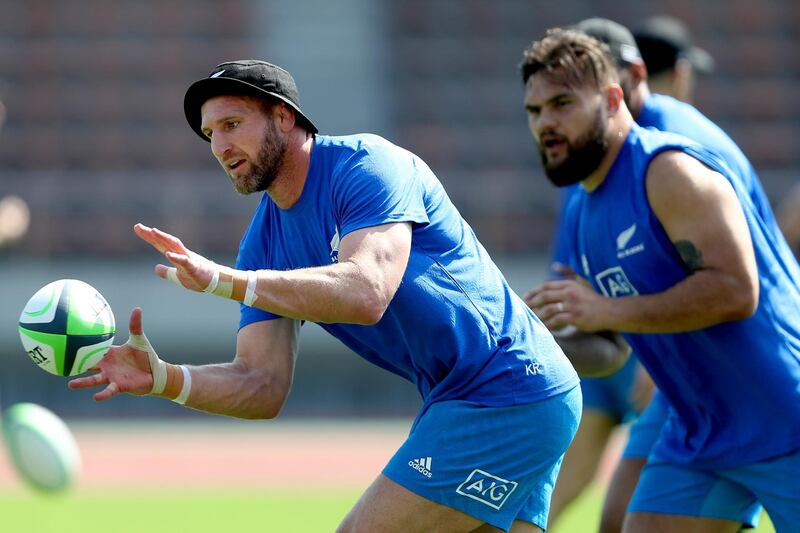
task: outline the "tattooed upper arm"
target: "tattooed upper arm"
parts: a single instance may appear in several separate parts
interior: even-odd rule
[[[701,269],[704,265],[702,253],[691,241],[685,240],[674,242],[674,244],[682,260],[688,271],[693,272]]]

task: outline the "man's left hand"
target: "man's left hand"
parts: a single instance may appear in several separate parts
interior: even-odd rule
[[[572,325],[585,332],[593,332],[611,329],[607,319],[609,315],[611,299],[601,296],[590,288],[575,280],[552,280],[544,283],[525,294],[524,300],[549,329],[555,330]]]
[[[151,245],[162,254],[174,267],[169,267],[162,264],[156,265],[155,272],[159,277],[173,281],[188,289],[200,292],[206,290],[219,267],[216,263],[186,248],[179,238],[155,228],[148,227],[138,222],[134,227],[135,233],[143,240]]]

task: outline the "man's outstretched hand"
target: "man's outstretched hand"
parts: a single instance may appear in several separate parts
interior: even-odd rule
[[[153,377],[147,352],[131,346],[131,338],[126,344],[119,346],[112,346],[100,362],[89,370],[95,374],[88,376],[76,378],[68,382],[68,387],[72,389],[81,389],[107,385],[104,389],[94,394],[93,398],[97,401],[104,401],[122,393],[141,395],[149,394],[153,387]],[[143,339],[142,318],[142,309],[134,308],[131,314],[129,322],[129,332],[131,337],[138,336]]]
[[[134,227],[135,233],[143,240],[148,243],[161,253],[174,266],[170,267],[162,264],[156,265],[155,272],[159,277],[173,281],[188,289],[196,291],[204,291],[209,285],[219,267],[216,263],[186,248],[180,239],[163,231],[137,223]]]

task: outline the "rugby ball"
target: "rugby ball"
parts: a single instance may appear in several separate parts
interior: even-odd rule
[[[74,484],[81,470],[81,460],[79,448],[72,433],[63,420],[51,411],[37,404],[31,403],[16,403],[9,408],[2,414],[2,432],[11,464],[22,479],[30,486],[43,492],[54,493],[64,491]]]
[[[38,290],[28,301],[19,318],[19,332],[22,343],[28,355],[38,367],[50,373],[62,376],[73,376],[86,372],[101,360],[113,342],[115,327],[113,312],[104,297],[90,285],[80,280],[65,279],[52,282]]]

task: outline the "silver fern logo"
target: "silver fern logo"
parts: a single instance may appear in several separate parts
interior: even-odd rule
[[[617,238],[617,249],[620,250],[624,248],[628,243],[633,236],[636,230],[636,223],[620,233]]]
[[[630,256],[643,251],[644,249],[644,244],[638,244],[634,246],[626,248],[636,232],[637,227],[636,222],[628,228],[624,230],[618,235],[616,240],[617,248],[617,258],[620,259]]]

